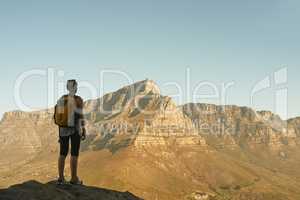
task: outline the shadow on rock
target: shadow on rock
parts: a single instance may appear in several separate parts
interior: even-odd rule
[[[6,189],[0,189],[0,200],[25,200],[23,199],[30,200],[143,200],[139,198],[128,192],[121,192],[105,189],[95,187],[85,186],[63,185],[58,185],[54,182],[50,182],[45,184],[40,183],[36,181],[29,181],[21,184],[15,185],[10,187]]]

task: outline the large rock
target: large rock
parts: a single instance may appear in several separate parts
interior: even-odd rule
[[[44,184],[34,181],[29,181],[24,183],[17,185],[12,186],[6,189],[0,189],[0,199],[7,200],[24,200],[22,199],[31,200],[75,200],[79,199],[84,200],[143,200],[139,198],[128,192],[121,192],[105,189],[93,187],[85,186],[73,186],[69,185],[61,186],[56,186],[55,182],[51,182]]]

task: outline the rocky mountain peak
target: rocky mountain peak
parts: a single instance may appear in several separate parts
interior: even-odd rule
[[[154,81],[149,79],[147,79],[137,82],[130,86],[128,87],[133,87],[136,91],[137,92],[143,94],[160,94],[160,90],[158,86]]]
[[[260,120],[269,121],[275,120],[279,121],[281,120],[280,116],[277,115],[270,111],[259,111],[255,112],[257,113],[257,118],[258,116]]]
[[[85,113],[89,113],[98,112],[98,119],[102,119],[108,116],[116,114],[116,113],[120,113],[127,109],[138,101],[144,102],[143,100],[160,97],[160,91],[158,86],[153,80],[145,79],[123,87],[113,92],[105,94],[104,96],[98,99],[93,100],[89,100],[85,102]]]

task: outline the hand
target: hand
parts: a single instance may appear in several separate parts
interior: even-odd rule
[[[86,130],[84,126],[81,131],[81,139],[83,142],[86,138]]]

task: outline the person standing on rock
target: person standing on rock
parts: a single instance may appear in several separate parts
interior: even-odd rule
[[[62,96],[57,102],[55,107],[54,118],[55,124],[59,126],[59,133],[60,153],[58,161],[58,174],[59,172],[58,184],[62,184],[67,183],[64,176],[65,161],[69,150],[69,141],[71,141],[71,156],[70,160],[71,178],[70,183],[73,184],[81,185],[82,181],[77,177],[78,160],[80,145],[81,140],[85,140],[86,136],[86,132],[83,114],[83,101],[81,97],[76,95],[78,86],[76,80],[67,80],[67,86],[68,94]]]

